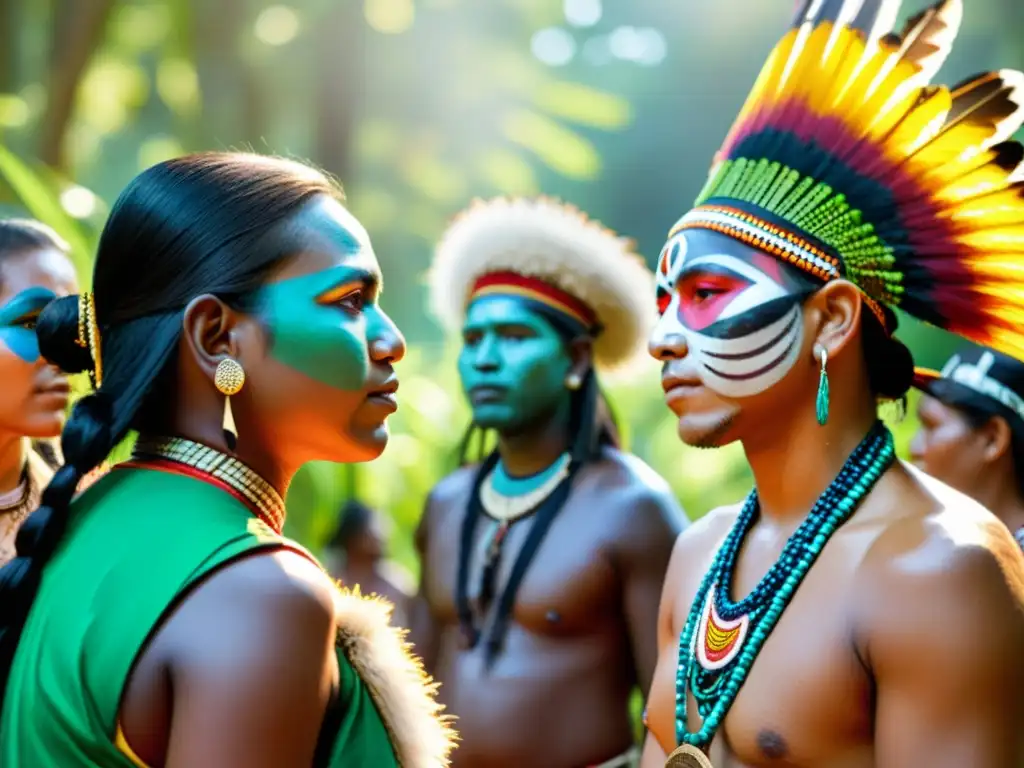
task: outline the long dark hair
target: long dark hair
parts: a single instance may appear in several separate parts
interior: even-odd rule
[[[77,402],[61,436],[64,461],[43,493],[41,506],[22,527],[16,542],[18,556],[0,571],[0,697],[4,692],[21,631],[39,587],[44,567],[60,542],[68,521],[70,503],[82,478],[103,461],[127,434],[163,405],[154,395],[158,382],[165,386],[182,331],[183,310],[193,297],[210,292],[236,307],[266,280],[268,273],[297,247],[289,241],[288,221],[305,203],[320,195],[340,196],[340,189],[319,172],[289,160],[234,153],[205,153],[171,160],[152,167],[135,178],[117,199],[101,236],[94,271],[94,297],[102,345],[103,380],[100,389]],[[39,316],[37,331],[43,356],[70,374],[90,369],[90,353],[74,343],[78,335],[78,297],[67,297],[52,302]]]
[[[52,248],[67,254],[70,250],[68,245],[52,228],[35,220],[18,218],[0,219],[0,260],[25,253],[29,251]]]
[[[567,431],[570,459],[568,475],[535,511],[533,524],[509,574],[508,580],[499,596],[493,624],[484,648],[485,663],[490,665],[500,651],[511,617],[518,589],[548,529],[569,497],[574,479],[583,466],[599,458],[606,447],[619,448],[620,442],[619,431],[610,407],[600,387],[595,371],[592,367],[587,371],[580,388],[571,395]],[[480,497],[481,486],[499,460],[497,449],[485,454],[486,436],[484,430],[471,424],[464,438],[460,451],[460,463],[480,462],[473,479],[471,491],[461,526],[455,600],[462,633],[467,646],[473,647],[480,641],[480,631],[475,625],[469,599],[468,585],[471,555],[477,522],[483,513]],[[531,303],[531,307],[550,322],[568,346],[579,334],[579,329],[568,324],[557,314],[538,304]]]

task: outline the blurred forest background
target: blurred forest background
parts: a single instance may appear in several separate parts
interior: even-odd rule
[[[422,275],[445,222],[474,196],[550,194],[572,202],[636,242],[652,266],[668,228],[692,201],[707,174],[707,165],[794,8],[793,0],[143,0],[0,0],[0,215],[29,213],[53,225],[70,241],[86,284],[94,245],[110,202],[136,172],[167,157],[200,149],[250,149],[308,159],[342,179],[352,211],[368,226],[388,281],[384,304],[410,340],[411,353],[401,365],[401,411],[392,419],[393,439],[382,460],[359,468],[310,465],[289,491],[289,533],[316,549],[333,529],[341,501],[353,495],[382,509],[394,520],[393,554],[415,571],[410,537],[430,487],[452,468],[467,416],[454,368],[452,349],[424,310]],[[654,362],[635,380],[607,384],[630,447],[669,480],[692,518],[745,495],[752,482],[739,447],[705,452],[681,447],[658,387]],[[940,79],[951,83],[982,69],[1024,67],[1024,1],[966,0],[964,28]],[[940,365],[952,347],[945,334],[904,321],[900,333],[922,365]],[[914,427],[912,414],[895,428],[903,450]],[[905,2],[904,18],[924,7],[922,2]]]

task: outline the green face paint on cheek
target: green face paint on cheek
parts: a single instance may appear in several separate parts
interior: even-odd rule
[[[316,380],[341,390],[356,391],[365,386],[370,366],[367,339],[367,333],[375,322],[376,308],[368,305],[359,313],[348,311],[340,306],[320,303],[318,299],[327,291],[349,281],[358,282],[367,276],[364,271],[341,266],[267,285],[260,292],[260,309],[271,333],[271,354],[282,363]]]
[[[27,363],[36,363],[40,354],[38,341],[34,327],[27,327],[28,320],[33,320],[40,311],[57,296],[53,291],[40,287],[34,287],[21,292],[0,308],[0,340],[16,355]]]
[[[535,412],[549,409],[554,401],[567,396],[564,381],[571,364],[564,341],[551,325],[516,298],[493,296],[473,302],[468,309],[464,329],[469,340],[464,345],[459,358],[459,371],[464,390],[470,399],[475,418],[481,421],[509,421],[532,417]],[[499,388],[501,392],[482,401],[474,398],[473,390],[478,388]]]

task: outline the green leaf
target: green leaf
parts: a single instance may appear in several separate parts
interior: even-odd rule
[[[88,281],[92,271],[92,254],[88,238],[79,224],[63,209],[57,191],[28,166],[4,146],[0,144],[0,174],[33,217],[53,228],[70,245],[72,261],[83,281]]]
[[[626,99],[582,84],[564,81],[552,81],[543,83],[534,90],[534,97],[537,105],[551,114],[586,126],[608,130],[618,130],[628,125],[632,118],[631,105]]]
[[[544,163],[557,172],[572,179],[591,180],[597,177],[600,171],[601,163],[599,154],[591,143],[571,130],[544,116],[529,110],[517,110],[508,115],[504,122],[504,134],[512,141],[535,153]]]

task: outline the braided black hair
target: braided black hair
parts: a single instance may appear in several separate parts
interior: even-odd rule
[[[42,495],[41,507],[23,526],[16,541],[17,557],[0,571],[0,698],[4,692],[21,632],[42,578],[44,568],[60,542],[68,523],[70,504],[83,477],[102,462],[129,431],[157,422],[166,401],[157,396],[161,387],[171,386],[175,355],[181,334],[184,309],[190,300],[207,292],[240,307],[285,257],[299,249],[287,224],[299,209],[314,198],[325,195],[341,198],[340,189],[322,174],[297,162],[240,153],[203,153],[157,164],[135,178],[116,201],[101,237],[94,269],[94,297],[102,345],[103,380],[99,390],[77,402],[64,428],[61,445],[65,460]],[[66,296],[51,303],[41,314],[36,327],[43,356],[70,374],[92,368],[89,352],[78,345],[78,298]]]

